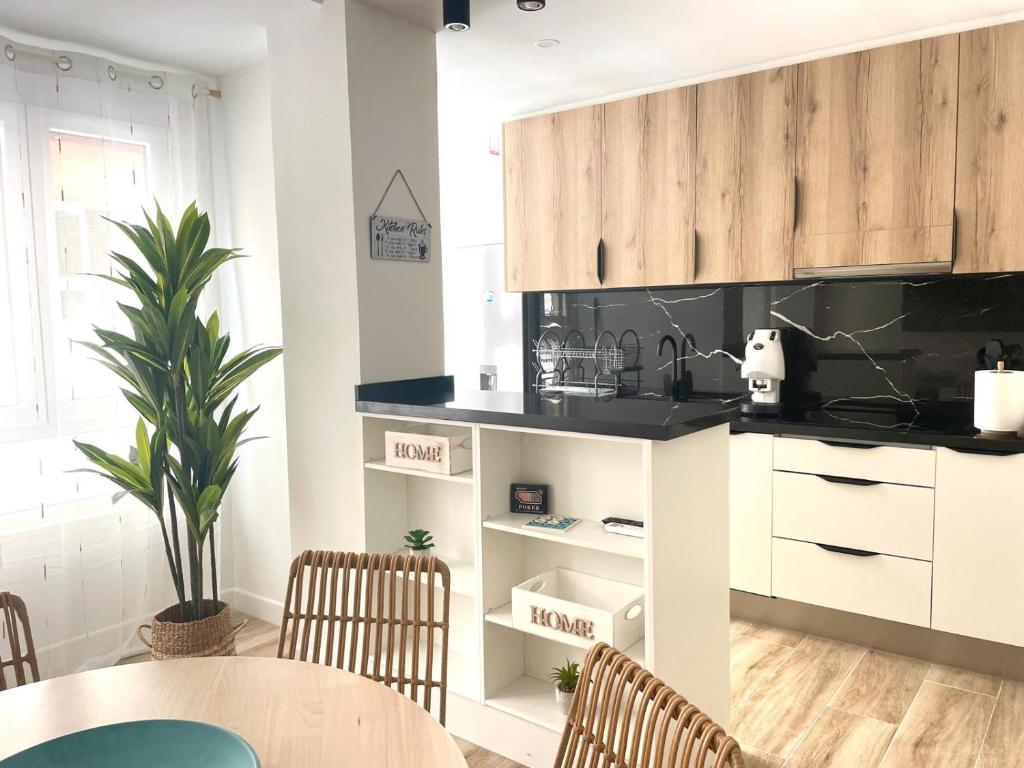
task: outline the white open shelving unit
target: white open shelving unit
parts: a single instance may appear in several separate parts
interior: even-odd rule
[[[586,651],[567,641],[563,643],[512,627],[511,588],[541,572],[560,567],[643,587],[646,546],[645,541],[605,532],[601,520],[609,515],[645,519],[643,481],[644,445],[638,441],[498,428],[480,427],[477,473],[480,479],[482,571],[482,597],[484,613],[484,703],[560,734],[566,721],[556,705],[547,672],[568,660],[582,662]],[[581,523],[563,534],[522,528],[530,516],[509,514],[509,484],[523,481],[549,484],[552,513],[581,518]]]
[[[687,497],[696,505],[718,504],[726,514],[728,433],[726,425],[668,442],[364,414],[364,484],[367,551],[398,551],[408,528],[427,528],[434,534],[437,555],[447,562],[453,576],[449,640],[449,692],[465,700],[468,709],[450,704],[449,724],[454,732],[488,745],[483,726],[511,740],[503,745],[497,735],[491,745],[527,764],[548,764],[566,722],[555,701],[549,670],[570,660],[582,662],[587,649],[574,637],[563,643],[513,626],[511,588],[551,568],[564,568],[644,588],[644,638],[623,651],[662,677],[677,683],[692,670],[678,656],[696,643],[704,657],[702,666],[721,673],[722,694],[716,686],[702,704],[728,723],[728,597],[727,520],[709,521],[706,544],[692,539],[703,534],[692,527],[700,511],[678,506]],[[473,444],[473,469],[452,477],[389,467],[383,461],[386,430],[425,428],[435,424],[466,431]],[[688,555],[695,574],[705,567],[704,555],[721,556],[721,597],[710,602],[721,616],[720,653],[704,653],[703,643],[715,643],[714,632],[699,639],[689,626],[685,600],[697,590],[685,586]],[[551,487],[551,513],[581,518],[581,523],[563,534],[522,528],[529,516],[509,514],[509,487],[512,482],[546,483]],[[637,539],[605,532],[600,520],[608,515],[644,519],[648,539]],[[678,684],[699,702],[705,682],[691,674],[691,685]],[[700,478],[713,483],[721,472],[719,492],[684,487]],[[688,618],[707,619],[706,606],[702,605]],[[508,733],[518,733],[532,745],[524,748]],[[517,721],[493,721],[496,714]],[[535,728],[524,735],[522,723]]]

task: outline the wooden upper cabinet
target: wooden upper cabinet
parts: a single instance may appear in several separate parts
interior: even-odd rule
[[[660,92],[605,104],[602,174],[602,234],[605,252],[605,276],[603,287],[675,285],[691,282],[693,271],[693,246],[696,104],[696,88],[688,87]]]
[[[966,32],[960,36],[960,70],[956,192],[957,223],[955,272],[988,272],[1024,270],[1024,22]]]
[[[794,261],[795,268],[898,264],[950,261],[952,253],[953,204],[956,140],[958,37],[950,35],[799,64],[797,181],[798,206]]]
[[[602,107],[594,106],[530,118],[505,124],[503,134],[505,201],[505,259],[506,291],[544,291],[598,288],[597,249],[601,234],[601,161]]]
[[[697,136],[696,223],[697,251],[694,283],[791,280],[794,219],[794,188],[796,133],[796,67],[786,67],[699,84],[697,94]]]

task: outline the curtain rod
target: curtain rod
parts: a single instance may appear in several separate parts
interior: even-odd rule
[[[207,94],[209,97],[218,99],[222,98],[222,94],[221,90],[217,89],[209,89]]]

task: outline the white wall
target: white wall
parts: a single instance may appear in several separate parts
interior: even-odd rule
[[[235,310],[222,314],[236,319],[230,328],[234,349],[260,344],[282,344],[281,302],[268,71],[265,62],[221,78],[222,97],[213,120],[221,137],[223,176],[227,188],[218,201],[218,212],[226,205],[230,215],[228,238],[231,245],[242,248],[250,258],[233,262],[220,284],[221,304]],[[241,447],[239,469],[233,481],[222,526],[222,580],[229,600],[239,610],[267,619],[279,620],[291,555],[288,503],[287,450],[283,363],[276,360],[243,385],[241,399],[247,404],[261,407],[251,427],[251,434],[266,437]]]
[[[362,380],[434,375],[443,370],[437,164],[434,35],[359,4],[330,0],[268,28],[268,53],[283,318],[292,548],[360,549],[364,546],[361,420],[354,410],[354,385]],[[431,264],[370,264],[368,217],[396,166],[404,169],[428,218],[436,226]],[[386,212],[400,215],[409,209],[398,192]]]
[[[442,314],[442,245],[440,219],[435,35],[359,2],[347,2],[348,76],[359,293],[360,365],[363,382],[380,381],[438,375],[444,372],[444,334]],[[370,260],[368,220],[396,169],[401,169],[432,228],[431,261],[415,264]],[[380,213],[419,220],[421,214],[399,178],[380,208]]]
[[[306,13],[298,14],[268,28],[268,51],[282,307],[292,548],[358,549],[362,541],[362,477],[359,420],[352,407],[353,386],[359,381],[359,325],[354,236],[351,145],[348,108],[345,8],[341,2],[329,2]]]
[[[500,106],[493,103],[488,93],[462,91],[464,81],[443,52],[453,33],[449,33],[439,41],[438,73],[441,201],[446,256],[443,276],[445,308],[445,372],[455,377],[456,388],[478,388],[480,366],[488,365],[497,367],[499,391],[518,391],[522,389],[522,295],[504,292],[504,235],[502,159],[500,153],[501,123],[505,116]]]

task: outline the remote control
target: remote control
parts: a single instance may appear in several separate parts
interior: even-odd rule
[[[602,520],[603,524],[615,523],[642,528],[644,524],[640,521],[618,517],[607,517]]]
[[[636,538],[644,538],[644,533],[642,524],[639,525],[632,521],[627,523],[619,522],[605,522],[604,527],[605,531],[616,534],[624,535]]]

